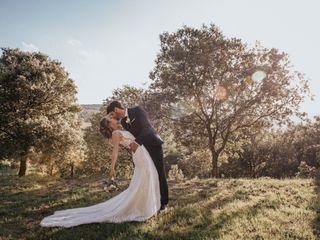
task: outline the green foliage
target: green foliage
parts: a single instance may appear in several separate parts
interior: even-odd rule
[[[208,177],[211,175],[210,172],[211,163],[210,158],[210,152],[208,151],[195,150],[191,152],[186,151],[183,156],[182,158],[178,163],[179,168],[181,168],[185,176],[189,178],[192,177],[197,177],[195,176],[202,178]]]
[[[73,164],[73,157],[68,158],[68,153],[72,153],[78,152],[80,157],[82,141],[82,135],[80,127],[81,122],[78,114],[80,107],[76,102],[76,87],[73,81],[60,63],[39,52],[35,53],[23,52],[18,49],[12,49],[4,48],[0,61],[0,158],[19,158],[21,163],[19,175],[25,175],[29,154],[40,153],[48,156],[54,154],[54,158],[59,160],[55,164],[64,164],[67,160]]]
[[[185,26],[172,33],[166,32],[160,35],[160,50],[155,61],[155,66],[150,75],[152,81],[150,88],[161,101],[161,112],[174,123],[173,133],[183,146],[198,148],[202,146],[201,150],[208,149],[211,153],[211,175],[218,177],[218,159],[229,145],[239,141],[240,137],[245,137],[245,131],[254,128],[260,128],[270,127],[274,121],[282,124],[289,121],[289,116],[293,114],[304,116],[299,111],[299,105],[309,92],[308,83],[301,74],[291,69],[288,55],[276,49],[268,49],[258,45],[250,49],[239,39],[225,37],[216,25],[204,26],[198,29]]]
[[[313,172],[320,167],[320,124],[320,120],[317,116],[314,121],[293,125],[284,130],[277,130],[271,129],[267,131],[255,132],[251,132],[249,140],[242,149],[236,150],[237,154],[229,155],[226,160],[221,164],[221,173],[228,177],[253,177],[268,176],[280,178],[297,176],[314,176]]]
[[[122,87],[114,90],[112,96],[104,100],[99,112],[92,117],[91,122],[91,127],[85,130],[86,134],[85,138],[88,146],[87,158],[84,169],[90,170],[95,168],[95,172],[102,167],[109,169],[109,165],[105,165],[106,161],[111,162],[111,149],[110,145],[102,146],[103,140],[102,135],[98,132],[99,121],[106,113],[106,108],[109,103],[114,100],[118,100],[127,108],[139,105],[143,107],[148,113],[150,119],[154,127],[158,131],[162,138],[168,140],[164,145],[165,154],[171,151],[175,151],[175,142],[170,140],[173,137],[171,132],[172,126],[164,119],[160,118],[161,112],[159,99],[157,98],[157,94],[155,94],[143,89],[126,85]],[[119,168],[117,171],[121,176],[126,177],[131,176],[133,163],[131,157],[131,152],[125,149],[122,149],[118,162]],[[168,165],[167,169],[171,167]]]
[[[171,165],[171,169],[169,170],[168,177],[171,180],[182,180],[184,179],[184,175],[181,169],[179,169],[178,165]]]
[[[100,112],[96,113],[90,118],[91,126],[85,129],[84,137],[86,144],[85,159],[79,168],[79,173],[86,175],[101,174],[107,175],[110,171],[111,161],[112,147],[110,143],[103,138],[99,131],[99,124],[100,120],[104,115],[103,108],[101,108]],[[125,178],[127,179],[131,177],[133,169],[133,165],[131,153],[127,150],[121,147],[116,166],[116,177]]]
[[[155,62],[155,66],[150,75],[151,83],[147,90],[126,85],[113,91],[112,96],[104,100],[102,105],[88,105],[84,111],[76,102],[76,87],[73,81],[60,63],[41,53],[22,52],[17,49],[4,49],[0,61],[0,159],[10,159],[13,167],[20,160],[20,175],[24,175],[28,164],[39,171],[50,175],[71,176],[75,173],[87,175],[108,173],[111,159],[111,146],[103,138],[99,132],[99,121],[105,114],[107,104],[112,100],[119,100],[127,107],[141,105],[146,109],[153,125],[165,141],[164,148],[166,173],[176,164],[185,177],[207,177],[211,176],[242,177],[256,177],[263,176],[282,177],[295,176],[299,171],[298,166],[304,161],[308,167],[320,168],[320,147],[319,117],[315,122],[299,126],[290,125],[289,115],[295,114],[304,119],[305,114],[298,111],[299,105],[305,96],[309,94],[308,84],[303,75],[292,69],[288,55],[276,49],[267,49],[258,44],[251,49],[239,39],[226,37],[216,25],[204,26],[198,29],[185,26],[172,33],[166,32],[160,35],[160,50]],[[122,148],[117,165],[117,177],[130,178],[133,166],[130,152]],[[281,131],[267,131],[275,122],[281,125],[289,122],[289,129]],[[82,132],[80,116],[87,126]]]
[[[295,175],[298,177],[300,177],[307,178],[314,177],[316,173],[316,168],[311,166],[309,166],[305,163],[307,162],[302,161],[299,166],[298,168],[299,172]]]
[[[123,87],[115,89],[112,94],[112,96],[104,100],[102,108],[103,114],[106,112],[106,108],[109,103],[114,100],[118,100],[127,108],[139,105],[143,107],[147,112],[152,123],[155,128],[160,134],[161,136],[165,137],[170,135],[171,131],[172,124],[165,117],[165,110],[161,108],[161,103],[163,100],[164,96],[148,89],[146,90],[127,85],[124,85]]]

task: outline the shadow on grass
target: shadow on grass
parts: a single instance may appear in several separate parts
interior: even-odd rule
[[[270,203],[267,201],[258,202],[252,206],[248,206],[238,209],[230,211],[220,211],[216,216],[211,210],[218,208],[222,209],[226,205],[240,199],[244,199],[244,197],[237,194],[233,194],[220,199],[209,202],[197,207],[197,203],[180,208],[174,209],[172,214],[168,215],[168,217],[161,220],[156,228],[151,232],[146,235],[151,239],[220,239],[220,233],[224,226],[232,221],[236,218],[246,215],[249,215],[253,217],[266,207]]]
[[[135,239],[203,239],[209,236],[214,240],[219,234],[220,228],[234,217],[241,214],[241,212],[237,212],[227,215],[221,214],[215,218],[215,220],[210,219],[210,209],[217,207],[222,207],[238,198],[237,194],[207,203],[201,203],[201,201],[195,201],[181,207],[180,206],[174,206],[169,209],[168,212],[155,216],[145,222],[129,222],[117,224],[111,223],[107,223],[87,224],[73,227],[68,229],[58,228],[42,229],[32,235],[30,239],[102,239],[118,239],[120,240]],[[197,207],[197,203],[202,206]],[[174,204],[176,205],[179,203],[175,202]]]
[[[316,198],[314,202],[312,203],[311,207],[316,213],[316,217],[313,222],[314,233],[320,240],[320,170],[318,170],[314,179],[315,185]]]
[[[128,222],[119,224],[111,223],[100,223],[86,224],[66,229],[62,228],[42,228],[38,229],[31,234],[28,239],[190,239],[188,235],[192,237],[201,236],[206,233],[204,230],[210,224],[207,219],[203,217],[211,208],[220,207],[239,198],[238,194],[231,196],[226,196],[215,201],[211,201],[207,202],[208,197],[217,193],[217,185],[209,185],[210,188],[199,186],[196,189],[190,188],[189,184],[184,186],[177,188],[170,188],[172,198],[170,204],[171,208],[168,213],[164,213],[153,217],[145,222]],[[179,232],[184,226],[192,227],[196,232],[195,233],[189,232],[185,235]],[[199,234],[195,234],[198,230],[202,230]],[[202,207],[193,208],[198,205]],[[184,197],[182,199],[182,193],[184,193]],[[72,202],[68,205],[76,204]],[[185,192],[188,188],[188,193]]]
[[[51,239],[61,240],[70,239],[93,239],[97,240],[108,239],[141,239],[141,233],[139,230],[141,225],[145,223],[135,222],[128,222],[126,223],[117,224],[115,223],[97,223],[85,224],[73,227],[67,229],[61,228],[42,228],[30,235],[28,239],[40,240]]]
[[[0,220],[0,239],[30,239],[30,236],[35,235],[41,229],[40,222],[43,217],[53,214],[54,211],[64,209],[90,206],[107,200],[122,191],[127,186],[122,186],[117,192],[107,193],[101,187],[92,187],[94,188],[79,186],[66,186],[64,182],[56,185],[59,187],[44,187],[37,189],[32,189],[32,185],[22,187],[14,181],[11,180],[15,177],[11,177],[7,182],[7,187],[2,187],[4,183],[1,184],[0,207],[0,214],[2,217]],[[73,238],[77,240],[81,238]],[[33,239],[39,239],[37,237]]]
[[[105,201],[124,190],[122,189],[111,194],[107,194],[98,188],[78,186],[68,189],[63,182],[59,182],[52,188],[48,189],[44,193],[42,189],[36,189],[25,192],[18,193],[14,191],[10,193],[6,196],[4,205],[0,207],[1,211],[6,215],[6,219],[3,223],[3,230],[0,229],[0,239],[17,239],[98,239],[173,239],[218,239],[225,225],[229,223],[236,218],[245,215],[256,215],[259,211],[267,206],[268,202],[257,203],[252,206],[247,206],[237,209],[218,211],[211,211],[218,208],[222,209],[228,204],[236,200],[246,200],[248,196],[247,192],[236,191],[227,195],[215,196],[220,190],[216,183],[208,183],[184,184],[174,183],[170,188],[170,207],[168,211],[159,215],[153,217],[145,222],[105,223],[94,223],[81,225],[66,229],[58,227],[52,228],[44,228],[39,225],[42,218],[52,213],[56,210],[88,206]],[[73,194],[79,194],[77,199],[69,198],[66,201],[62,200]]]

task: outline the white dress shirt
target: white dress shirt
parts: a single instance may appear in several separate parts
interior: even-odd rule
[[[126,108],[125,111],[125,117],[123,118],[127,117],[126,122],[129,124],[131,120],[130,119],[128,113],[128,108]],[[132,141],[135,143],[140,146],[136,141]]]
[[[126,122],[129,123],[130,123],[130,119],[128,113],[128,108],[126,108],[125,111],[125,117],[127,117],[127,118]]]

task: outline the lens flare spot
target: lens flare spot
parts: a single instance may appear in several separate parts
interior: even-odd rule
[[[225,99],[227,96],[227,92],[225,88],[223,86],[219,85],[217,86],[216,87],[214,91],[216,98],[216,99],[221,100]]]
[[[254,72],[251,77],[252,80],[255,81],[261,81],[268,75],[263,71],[259,70],[255,72]]]

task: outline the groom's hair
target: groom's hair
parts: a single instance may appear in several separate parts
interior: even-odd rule
[[[112,101],[107,107],[107,114],[110,114],[108,113],[113,112],[116,107],[122,109],[124,109],[123,105],[118,101]]]

